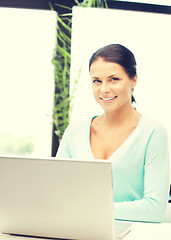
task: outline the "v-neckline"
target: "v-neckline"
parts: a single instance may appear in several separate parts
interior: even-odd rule
[[[121,150],[124,146],[129,140],[130,139],[132,138],[132,135],[133,137],[139,128],[141,124],[142,120],[144,117],[144,115],[142,115],[139,120],[137,125],[133,131],[131,133],[119,147],[105,160],[110,160],[110,158],[111,158],[119,152],[121,151]],[[90,136],[91,126],[92,120],[96,117],[94,117],[90,119],[89,126],[88,139],[89,147],[91,155],[91,156],[94,160],[96,159],[93,154],[91,147],[90,140]]]

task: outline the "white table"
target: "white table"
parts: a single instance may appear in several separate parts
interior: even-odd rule
[[[145,223],[136,222],[132,223],[132,229],[130,233],[126,236],[125,236],[123,240],[171,240],[171,223]],[[34,240],[37,238],[25,237],[11,236],[7,235],[0,234],[0,240]],[[38,239],[41,240],[41,238]]]
[[[146,223],[134,222],[132,225],[132,229],[130,233],[126,236],[125,236],[124,240],[171,240],[171,223]]]

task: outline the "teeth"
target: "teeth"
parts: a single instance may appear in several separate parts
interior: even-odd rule
[[[114,99],[116,96],[115,97],[109,98],[100,98],[105,101],[106,101]]]

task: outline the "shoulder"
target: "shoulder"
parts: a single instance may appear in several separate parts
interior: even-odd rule
[[[148,133],[154,134],[166,136],[167,135],[167,131],[166,127],[163,122],[157,119],[144,115],[143,114],[141,121],[141,128],[144,132],[145,133],[150,132]]]
[[[79,121],[79,120],[71,122],[68,126],[65,131],[65,136],[66,134],[68,135],[72,135],[72,136],[79,133],[81,134],[83,131],[87,131],[85,132],[89,131],[92,119],[93,118],[86,118],[88,119],[84,119]]]
[[[164,129],[162,130],[166,129],[166,128],[163,122],[157,119],[147,116],[148,115],[143,115],[141,121],[142,119],[142,122],[144,126],[145,127],[153,129]]]
[[[100,114],[99,116],[96,116],[92,118],[91,125],[91,130],[94,132],[98,132],[100,128],[101,129],[102,128],[101,119],[102,118]]]

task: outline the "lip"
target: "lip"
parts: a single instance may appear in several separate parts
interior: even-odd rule
[[[100,100],[104,102],[105,103],[110,103],[114,101],[117,97],[118,96],[113,96],[115,97],[107,97],[109,98],[105,97],[107,98],[100,97]]]

